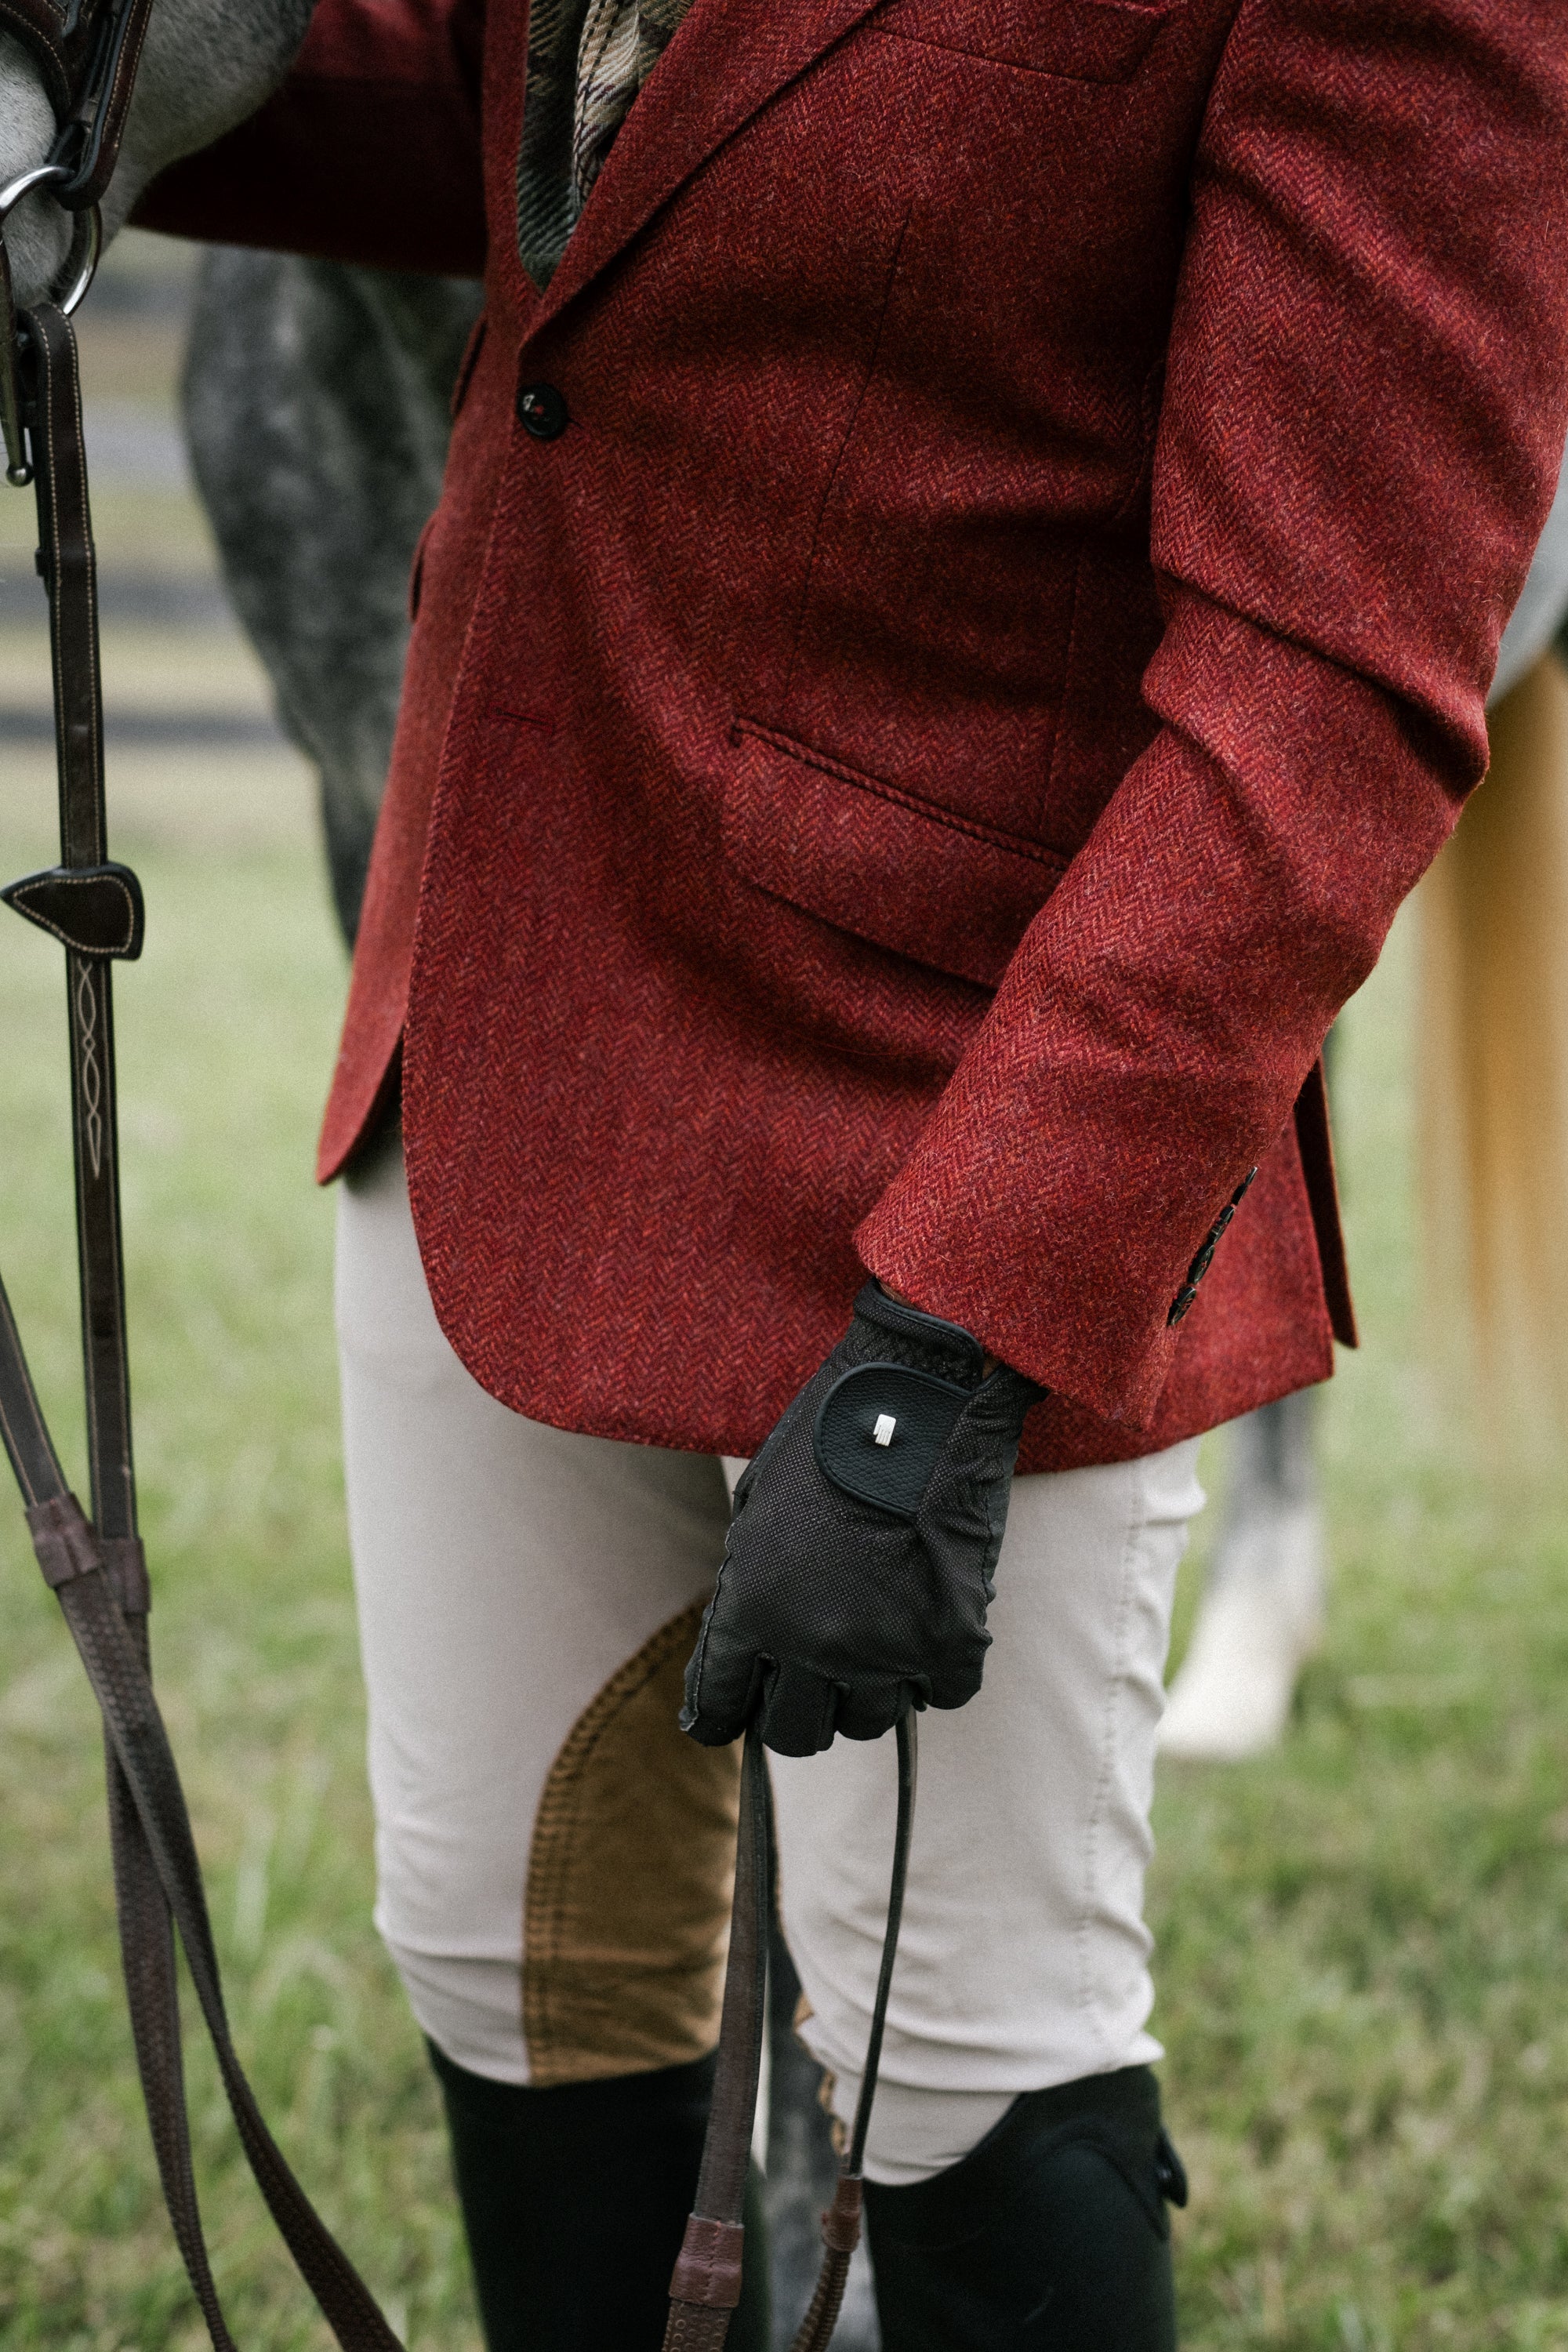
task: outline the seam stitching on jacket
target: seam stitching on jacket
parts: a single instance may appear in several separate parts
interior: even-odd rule
[[[813,522],[796,618],[779,698],[781,710],[787,710],[799,656],[800,645],[810,604],[811,587],[826,510],[854,436],[863,404],[875,377],[887,312],[913,205],[912,199],[906,206],[893,243],[866,367],[824,487]]]
[[[1080,628],[1083,572],[1088,551],[1080,546],[1075,565],[1065,655],[1062,668],[1060,695],[1051,735],[1051,742],[1045,780],[1043,804],[1048,804],[1054,797],[1067,735]]]

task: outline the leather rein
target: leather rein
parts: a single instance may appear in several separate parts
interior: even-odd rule
[[[138,1525],[132,1453],[119,1179],[111,967],[141,954],[145,917],[137,877],[108,854],[98,609],[77,345],[69,317],[90,286],[100,245],[97,205],[114,165],[152,0],[0,0],[0,25],[22,40],[43,71],[60,126],[49,160],[0,191],[0,418],[11,484],[36,488],[41,574],[48,599],[60,825],[60,862],[0,889],[0,898],[64,945],[70,1045],[72,1128],[91,1518],[71,1493],[41,1410],[9,1302],[0,1283],[0,1434],[20,1487],[37,1562],[63,1612],[102,1714],[117,1919],[134,2046],[164,2202],[216,2352],[237,2352],[215,2285],[197,2200],[183,2067],[174,1940],[183,1948],[245,2154],[279,2230],[343,2352],[402,2352],[397,2337],[273,2141],[232,2043],[200,1868],[179,1774],[149,1675],[151,1591]],[[665,2352],[721,2352],[741,2293],[742,2210],[766,2021],[766,1949],[773,1906],[772,1824],[763,1744],[754,1727],[745,1738],[735,1890],[715,2090],[693,2210],[674,2273]],[[858,2107],[825,2232],[823,2271],[791,2352],[823,2352],[834,2331],[860,2224],[861,2169],[896,1949],[915,1796],[916,1731],[910,1716],[898,1726],[899,1809],[886,1935]],[[16,311],[3,230],[23,197],[46,186],[77,219],[61,298]]]
[[[714,2093],[693,2209],[673,2277],[664,2352],[721,2352],[733,2310],[741,2300],[743,2239],[742,2216],[752,2137],[767,2004],[766,1952],[773,1906],[772,1824],[768,1779],[762,1738],[754,1724],[744,1736],[737,1871]],[[823,2261],[810,2305],[791,2343],[790,2352],[824,2352],[835,2331],[861,2228],[864,2154],[877,2083],[900,1924],[915,1803],[918,1754],[916,1717],[910,1711],[897,1724],[898,1808],[886,1925],[864,2072],[832,2203],[822,2216]]]

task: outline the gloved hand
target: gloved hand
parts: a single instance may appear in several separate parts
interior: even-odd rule
[[[978,1691],[990,1635],[984,1629],[1024,1416],[1044,1391],[1005,1366],[986,1373],[983,1346],[963,1328],[890,1298],[873,1281],[860,1291],[848,1333],[788,1407],[740,1481],[720,1580],[687,1670],[681,1727],[708,1746],[731,1742],[760,1710],[763,1741],[781,1754],[809,1755],[829,1747],[837,1730],[853,1738],[878,1738],[911,1706],[960,1707]]]

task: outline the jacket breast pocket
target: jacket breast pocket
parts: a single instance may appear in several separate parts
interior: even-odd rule
[[[723,848],[730,865],[751,883],[840,929],[947,974],[994,989],[1027,928],[1065,871],[1067,858],[1039,845],[962,817],[921,796],[864,775],[744,719],[735,724],[723,808]]]
[[[870,20],[870,30],[1028,71],[1095,83],[1122,83],[1133,78],[1162,26],[1184,5],[1184,0],[890,0]]]

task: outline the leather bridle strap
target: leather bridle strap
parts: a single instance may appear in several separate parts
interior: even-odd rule
[[[745,1733],[735,1885],[715,2086],[694,2204],[671,2282],[671,2303],[662,2352],[721,2352],[742,2289],[744,2193],[755,2120],[761,2053],[767,2016],[766,1952],[773,1907],[772,1828],[765,1751],[754,1723]],[[910,1711],[897,1725],[898,1809],[887,1917],[866,2060],[853,2125],[830,2208],[821,2216],[825,2254],[811,2304],[792,2342],[791,2352],[826,2352],[839,2316],[852,2257],[860,2237],[864,2154],[877,2083],[900,1931],[915,1804],[918,1757],[916,1717]]]
[[[63,942],[67,954],[79,1253],[93,1521],[69,1491],[44,1421],[8,1302],[0,1287],[0,1433],[21,1487],[39,1567],[59,1601],[101,1709],[109,1759],[109,1801],[121,1950],[137,2058],[164,2195],[182,2254],[216,2352],[235,2352],[210,2272],[195,2192],[183,2074],[173,1933],[178,1931],[246,2155],[279,2229],[344,2352],[399,2352],[397,2338],[298,2183],[264,2123],[232,2043],[185,1799],[148,1675],[149,1586],[136,1525],[119,1201],[110,962],[140,953],[142,898],[133,873],[107,858],[96,588],[75,339],[65,314],[48,304],[24,313],[20,377],[38,506],[41,569],[49,595],[62,860],[0,892],[15,908]]]
[[[153,0],[0,0],[0,25],[21,42],[39,69],[56,117],[57,134],[48,161],[64,168],[52,196],[69,211],[82,210],[97,203],[105,192],[116,163]]]

